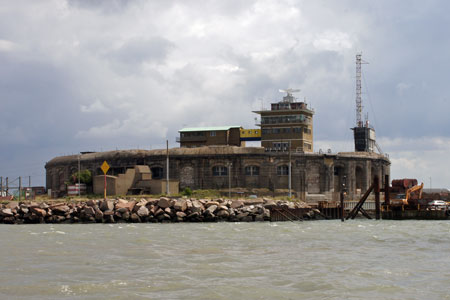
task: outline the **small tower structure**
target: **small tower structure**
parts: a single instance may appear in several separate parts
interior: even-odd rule
[[[261,116],[261,123],[257,125],[261,126],[261,145],[267,151],[282,151],[313,152],[313,119],[314,111],[308,108],[306,102],[299,102],[292,94],[301,91],[297,89],[287,89],[279,91],[286,94],[281,102],[271,103],[271,110],[253,111]]]
[[[363,124],[362,117],[362,113],[363,109],[362,102],[361,76],[361,63],[367,63],[362,61],[362,55],[357,53],[356,58],[356,126],[352,129],[354,132],[355,152],[375,152],[376,143],[375,130],[369,126],[369,122],[367,118]]]

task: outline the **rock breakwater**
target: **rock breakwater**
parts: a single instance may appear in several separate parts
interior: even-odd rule
[[[245,199],[241,200],[215,199],[191,199],[181,198],[175,199],[163,197],[158,199],[139,199],[127,200],[118,198],[113,200],[90,200],[82,202],[62,202],[57,204],[28,202],[11,202],[0,205],[0,223],[9,224],[60,223],[110,223],[131,222],[135,223],[148,222],[167,222],[216,222],[220,221],[239,222],[270,221],[270,207],[281,207],[286,209],[305,208],[304,218],[314,218],[314,213],[305,202],[298,202],[278,201],[270,199]]]

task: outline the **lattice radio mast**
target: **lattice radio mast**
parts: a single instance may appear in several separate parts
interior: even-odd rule
[[[363,108],[362,103],[362,89],[361,78],[362,80],[361,64],[368,64],[362,60],[362,54],[360,53],[356,55],[356,126],[352,130],[354,131],[355,151],[360,152],[374,152],[374,148],[377,147],[375,135],[375,130],[371,127],[369,127],[368,118],[365,123],[363,123],[362,116],[362,112]]]
[[[363,127],[362,114],[362,98],[361,77],[361,72],[362,54],[357,54],[356,57],[356,127]]]

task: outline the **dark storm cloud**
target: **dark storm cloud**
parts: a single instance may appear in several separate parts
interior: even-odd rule
[[[73,6],[77,8],[86,9],[95,9],[100,11],[104,13],[119,13],[133,4],[140,2],[135,0],[68,0],[69,5]]]

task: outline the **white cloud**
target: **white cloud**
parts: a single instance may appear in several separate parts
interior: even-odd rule
[[[10,52],[16,49],[17,47],[17,46],[14,42],[7,40],[0,39],[0,52]]]
[[[144,116],[135,116],[124,121],[114,120],[103,125],[91,127],[87,130],[80,131],[76,135],[76,139],[98,139],[103,140],[112,139],[131,138],[152,139],[162,139],[166,138],[168,129],[159,122],[150,120]]]
[[[95,100],[94,102],[88,105],[81,105],[80,110],[84,113],[100,113],[109,112],[110,110],[99,100]]]
[[[447,152],[450,120],[447,116],[450,106],[446,96],[450,49],[446,40],[432,37],[445,35],[448,3],[440,0],[434,6],[417,0],[411,5],[381,1],[376,2],[271,0],[185,1],[90,1],[70,0],[66,1],[5,1],[0,4],[0,91],[1,103],[0,118],[22,133],[68,149],[65,153],[71,153],[74,146],[80,147],[104,145],[104,136],[117,146],[126,140],[130,144],[158,144],[163,136],[172,139],[184,124],[188,126],[241,124],[246,127],[253,127],[253,111],[263,97],[265,106],[282,98],[277,89],[286,87],[301,88],[300,99],[306,98],[315,108],[315,149],[353,149],[350,127],[354,124],[355,53],[362,50],[370,65],[362,66],[371,95],[364,90],[363,105],[374,116],[366,99],[371,96],[376,113],[380,145],[402,169],[411,171],[414,165],[430,168],[439,177],[445,177],[431,161],[437,156],[446,161],[442,151]],[[430,57],[430,45],[439,50]],[[435,152],[429,152],[427,141],[435,147]],[[336,145],[332,140],[350,141]],[[14,152],[14,147],[3,151]],[[425,138],[438,135],[443,138]],[[20,121],[12,117],[20,115]]]
[[[412,84],[403,82],[401,82],[396,85],[396,91],[399,96],[403,96],[405,92],[409,90],[412,86]]]
[[[336,31],[327,31],[318,35],[313,42],[314,48],[315,46],[318,50],[335,51],[340,51],[349,49],[353,46],[347,33]]]

